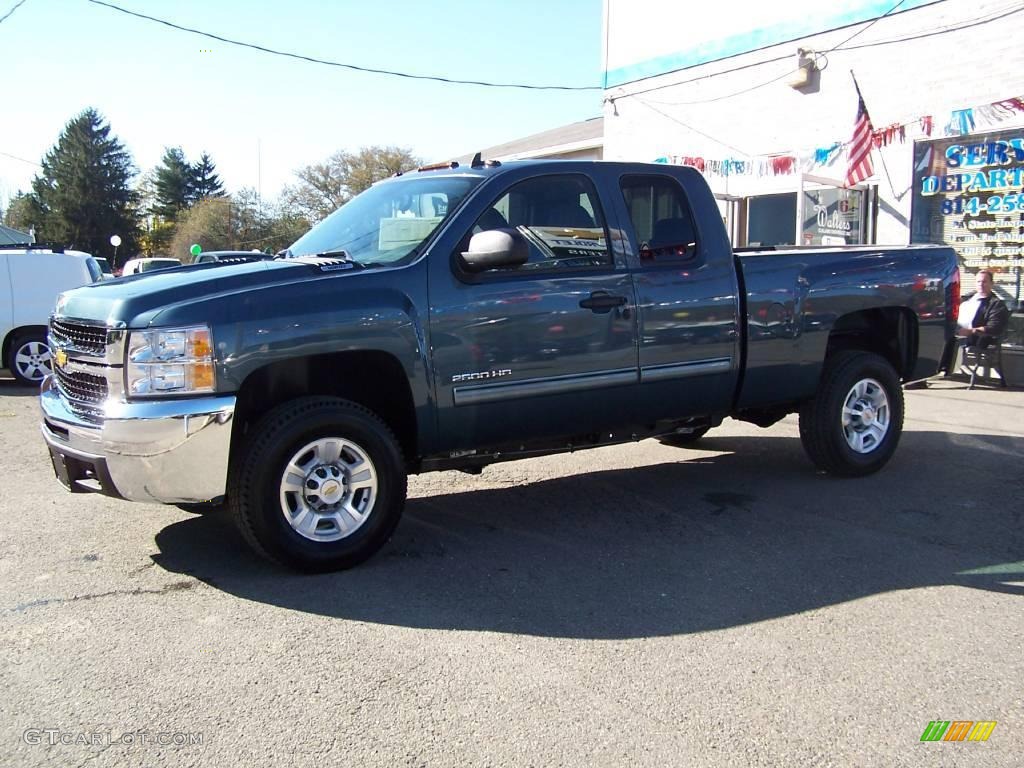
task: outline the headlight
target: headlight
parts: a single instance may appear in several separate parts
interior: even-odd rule
[[[185,328],[163,329],[130,332],[128,342],[128,357],[125,370],[127,395],[140,397],[211,392],[215,390],[215,374],[211,331],[206,325]]]

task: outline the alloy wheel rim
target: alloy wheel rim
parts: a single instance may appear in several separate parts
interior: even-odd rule
[[[310,442],[294,453],[286,465],[280,483],[280,507],[286,521],[295,532],[308,540],[325,543],[347,538],[363,526],[373,511],[379,491],[378,477],[373,463],[365,449],[350,440],[330,436]]]
[[[876,379],[864,379],[857,382],[850,390],[845,399],[842,412],[842,426],[846,442],[852,450],[860,454],[867,454],[873,452],[882,444],[890,428],[891,411],[888,397],[885,390]]]
[[[16,351],[14,358],[16,370],[23,377],[32,381],[40,381],[52,372],[51,356],[49,348],[46,344],[38,341],[30,341],[20,346]]]

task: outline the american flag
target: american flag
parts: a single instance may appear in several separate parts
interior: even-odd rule
[[[873,175],[871,156],[873,127],[863,99],[858,90],[858,107],[853,134],[848,150],[848,165],[846,181],[846,187],[852,187]]]

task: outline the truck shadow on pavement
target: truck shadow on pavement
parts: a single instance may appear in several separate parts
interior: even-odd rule
[[[853,481],[815,475],[795,437],[707,437],[700,445],[718,456],[660,446],[643,454],[664,460],[649,466],[593,472],[537,482],[410,499],[395,538],[374,559],[348,572],[315,576],[295,574],[263,563],[246,549],[226,513],[191,517],[158,533],[156,563],[166,570],[187,574],[237,597],[324,616],[419,628],[506,632],[540,636],[606,639],[663,636],[725,628],[784,616],[896,590],[952,584],[1024,596],[1024,471],[1024,439],[1008,436],[907,432],[893,462],[878,475]]]
[[[40,393],[40,385],[24,385],[12,378],[4,378],[4,374],[0,374],[0,396],[9,397],[39,397]]]

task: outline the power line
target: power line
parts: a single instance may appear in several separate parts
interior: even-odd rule
[[[877,41],[846,47],[841,50],[855,50],[917,40],[963,30],[990,23],[1024,11],[1024,5],[1018,5],[1005,12],[989,17],[979,17],[963,24],[945,27],[930,31],[893,39]]]
[[[4,22],[8,18],[19,8],[28,0],[20,0],[0,19],[0,23]]]
[[[1015,5],[1004,11],[996,11],[994,15],[976,17],[966,22],[933,29],[928,31],[886,40],[882,40],[844,47],[842,43],[826,52],[861,50],[873,47],[911,41],[950,33],[991,23],[1024,11],[1024,5]],[[791,53],[785,55],[750,63],[680,81],[656,85],[645,89],[624,93],[615,99],[637,96],[671,87],[680,86],[711,79],[720,76],[785,60],[792,59]],[[668,106],[708,103],[704,101],[694,102],[657,102],[651,102]],[[797,70],[791,70],[784,75],[761,85],[767,85],[793,73]],[[661,77],[668,73],[650,77]],[[776,47],[781,44],[776,44],[768,47]],[[852,36],[845,41],[850,42]],[[724,99],[729,96],[718,97]]]
[[[709,99],[690,102],[679,102],[675,106],[689,106],[717,102],[750,92],[774,83],[793,75],[796,70],[790,70],[772,79],[744,89],[728,94]],[[827,54],[833,52],[866,31],[876,23],[896,11],[907,0],[899,0],[896,4],[883,14],[873,19],[865,26],[859,29],[840,43],[817,56],[827,56]]]
[[[40,163],[22,158],[5,152],[0,151],[0,155],[22,162],[39,167],[43,167]]]
[[[259,45],[231,39],[196,29],[183,26],[158,18],[133,11],[99,0],[86,0],[88,2],[114,10],[135,17],[163,25],[181,31],[187,32],[225,43],[262,52],[309,62],[366,73],[384,75],[408,79],[434,81],[448,84],[469,85],[494,88],[506,88],[532,90],[578,91],[602,91],[602,86],[578,86],[536,85],[455,79],[438,76],[416,74],[373,68],[321,59],[300,54],[273,49]]]
[[[636,100],[653,111],[674,122],[694,132],[719,144],[735,151],[747,157],[753,157],[749,153],[701,131],[662,111],[653,106],[652,104],[641,99]]]

